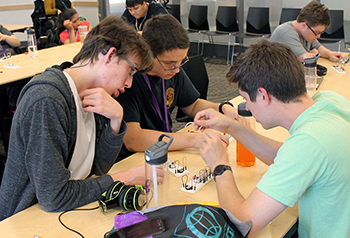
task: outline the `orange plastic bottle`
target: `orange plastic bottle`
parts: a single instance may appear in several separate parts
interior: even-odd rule
[[[236,161],[238,165],[246,167],[253,166],[255,163],[255,156],[237,141],[236,150]],[[243,124],[250,127],[255,130],[255,120],[252,116],[251,112],[246,110],[246,104],[245,102],[238,104],[238,115],[239,113],[238,121],[239,121]]]

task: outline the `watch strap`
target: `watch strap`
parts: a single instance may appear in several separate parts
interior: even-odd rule
[[[233,107],[234,107],[233,104],[228,101],[223,101],[225,102],[221,102],[219,106],[219,112],[223,114],[224,114],[222,109],[225,104],[229,105]]]

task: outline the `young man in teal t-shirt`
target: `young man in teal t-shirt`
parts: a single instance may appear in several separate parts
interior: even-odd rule
[[[288,130],[291,135],[283,144],[265,137],[243,126],[237,121],[209,109],[198,113],[195,118],[195,127],[204,130],[203,137],[204,141],[200,153],[212,171],[217,171],[221,168],[225,168],[216,177],[216,183],[220,205],[228,210],[241,221],[251,220],[253,225],[250,235],[255,236],[272,220],[288,207],[298,203],[299,211],[299,237],[350,237],[350,174],[349,170],[350,162],[350,101],[335,92],[325,91],[318,92],[311,99],[307,94],[305,87],[304,70],[297,57],[289,47],[279,43],[264,40],[252,46],[237,59],[227,75],[229,81],[238,84],[241,96],[246,100],[246,109],[251,111],[256,120],[266,129],[280,126]],[[214,133],[206,128],[213,128],[230,134],[262,161],[270,166],[266,173],[249,196],[245,199],[237,189],[232,172],[222,165],[230,166],[226,147],[220,138]]]

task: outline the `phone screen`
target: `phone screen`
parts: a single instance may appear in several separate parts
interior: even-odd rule
[[[112,231],[108,232],[105,234],[105,238],[139,238],[148,237],[154,235],[159,234],[165,231],[165,228],[162,219],[159,217],[149,220],[143,221],[129,226]]]

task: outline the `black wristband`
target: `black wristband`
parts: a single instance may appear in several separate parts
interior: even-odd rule
[[[219,106],[219,112],[223,114],[224,114],[222,110],[222,107],[226,104],[230,105],[230,106],[234,107],[233,104],[228,101],[223,101],[225,102],[221,102]]]
[[[216,180],[215,178],[220,175],[221,175],[227,170],[231,171],[232,173],[232,170],[230,166],[221,164],[217,166],[216,166],[214,170],[213,171],[214,178],[215,182]]]

